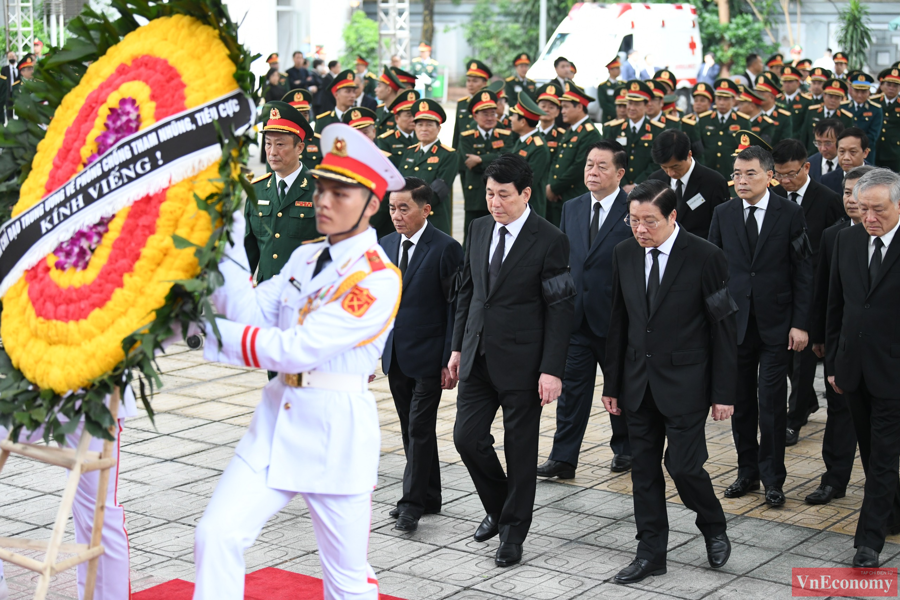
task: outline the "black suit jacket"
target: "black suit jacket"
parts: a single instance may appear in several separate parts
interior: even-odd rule
[[[900,240],[896,235],[883,256],[882,267],[876,280],[870,285],[868,279],[868,253],[869,235],[863,226],[854,226],[842,231],[837,235],[830,278],[827,314],[826,367],[835,377],[836,385],[846,391],[856,391],[863,377],[868,391],[874,397],[900,399],[900,321],[897,317],[897,300],[900,296]]]
[[[563,204],[560,228],[568,237],[570,246],[569,263],[576,290],[574,309],[573,332],[578,330],[585,318],[591,330],[597,337],[606,337],[610,319],[612,280],[612,254],[617,244],[633,236],[631,229],[624,221],[628,211],[627,193],[620,189],[593,243],[589,247],[589,227],[592,216],[592,195],[588,193],[573,199]]]
[[[574,285],[568,272],[569,242],[565,234],[531,210],[518,236],[508,252],[494,287],[488,292],[490,244],[495,222],[492,215],[473,220],[466,235],[466,248],[462,280],[458,296],[452,350],[461,351],[460,380],[467,381],[481,340],[492,384],[502,390],[536,390],[540,374],[544,373],[563,378],[574,307]]]
[[[286,72],[289,86],[289,90],[299,88],[307,88],[310,84],[310,80],[309,71],[305,68],[290,67]]]
[[[758,240],[755,254],[751,258],[744,219],[743,201],[738,197],[716,208],[711,223],[709,241],[723,249],[728,260],[729,290],[740,308],[737,318],[737,338],[739,344],[743,342],[747,328],[752,296],[759,333],[764,344],[788,344],[789,329],[794,327],[808,332],[813,293],[813,273],[811,252],[806,234],[806,226],[801,207],[786,199],[770,193],[768,206]]]
[[[820,183],[841,197],[843,196],[843,188],[844,172],[841,168],[837,167],[830,173],[825,174],[821,178]]]
[[[439,376],[441,371],[449,362],[455,312],[454,281],[462,266],[463,252],[461,245],[454,239],[427,223],[416,246],[403,277],[403,291],[394,326],[385,345],[382,359],[384,373],[390,372],[393,361],[398,361],[403,374],[416,379]],[[405,237],[395,232],[382,238],[379,242],[393,263],[399,265],[401,253],[400,244]]]
[[[821,179],[823,175],[822,170],[822,154],[818,152],[810,156],[809,156],[807,160],[810,164],[809,176],[815,181],[821,183]],[[835,167],[837,167],[837,160],[835,157],[834,162]]]
[[[694,169],[683,192],[682,200],[677,207],[677,221],[683,229],[704,239],[708,238],[709,228],[713,213],[716,207],[730,199],[730,193],[727,181],[716,171],[700,164],[695,160]],[[671,178],[661,169],[651,174],[650,179],[660,180],[671,186]],[[701,195],[705,201],[694,209],[690,208],[688,202],[694,198],[697,194]]]
[[[815,275],[815,282],[814,299],[809,340],[810,344],[817,343],[826,343],[826,321],[830,271],[833,260],[835,243],[838,233],[842,230],[851,226],[853,221],[846,219],[838,222],[825,230],[822,235]]]
[[[361,106],[376,111],[377,109],[377,101],[370,96],[366,94],[362,94]]]
[[[707,410],[712,403],[730,405],[734,403],[737,358],[735,305],[727,290],[728,270],[725,254],[714,245],[681,229],[678,233],[667,261],[655,302],[648,313],[646,297],[645,250],[634,238],[620,243],[615,249],[613,258],[612,313],[607,345],[603,395],[618,398],[619,405],[632,412],[639,408],[647,387],[651,386],[654,400],[662,414],[671,417]]]
[[[826,229],[839,221],[845,214],[841,197],[825,186],[811,179],[801,204],[807,229],[808,236],[813,253],[813,266],[814,272],[820,258],[819,253],[820,244],[823,233]]]

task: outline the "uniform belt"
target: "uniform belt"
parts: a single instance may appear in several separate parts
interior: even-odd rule
[[[289,387],[304,388],[312,388],[343,392],[364,392],[368,390],[368,376],[360,374],[338,373],[319,371],[310,371],[297,374],[289,373],[280,373],[281,382]]]

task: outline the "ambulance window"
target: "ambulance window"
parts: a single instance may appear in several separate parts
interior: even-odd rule
[[[570,34],[568,33],[558,33],[554,39],[552,40],[551,44],[544,54],[547,56],[552,56],[554,52],[558,49],[563,45]]]
[[[622,41],[619,49],[619,53],[623,53],[627,54],[633,47],[633,34],[629,34],[624,37]]]

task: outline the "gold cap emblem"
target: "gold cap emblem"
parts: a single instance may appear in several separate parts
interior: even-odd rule
[[[341,138],[336,138],[331,149],[331,153],[339,157],[344,157],[348,156],[348,154],[345,140]]]
[[[554,95],[556,95],[556,93],[555,86],[551,85],[547,87],[547,93]]]
[[[470,66],[469,68],[472,69],[477,69],[478,67],[477,63],[473,62]]]
[[[270,120],[278,120],[282,118],[278,109],[273,107],[270,111]]]
[[[427,102],[426,101],[422,101],[419,105],[419,111],[424,112],[429,110],[429,106]]]
[[[636,82],[635,82],[631,84],[631,91],[639,91],[640,89],[640,85]]]
[[[832,89],[839,89],[841,88],[840,84],[836,81],[834,81],[831,86]]]
[[[413,102],[416,100],[416,96],[415,92],[409,92],[407,96],[407,101],[412,102]]]
[[[741,136],[741,145],[744,146],[748,146],[750,145],[750,141],[749,137],[745,134]]]
[[[298,92],[294,94],[294,101],[296,102],[300,102],[304,100],[303,94],[299,92]]]
[[[481,96],[481,100],[484,101],[488,101],[492,98],[490,98],[490,94],[487,92],[483,92]]]
[[[891,73],[891,75],[896,76],[900,75],[900,71],[897,70],[899,69],[893,69]]]
[[[565,92],[569,92],[570,90],[570,85],[571,84],[567,83],[565,85]]]
[[[354,120],[357,120],[361,118],[361,114],[358,110],[354,110],[351,114],[351,118]]]
[[[349,81],[354,80],[354,76],[352,72],[347,74],[346,79],[347,80]]]

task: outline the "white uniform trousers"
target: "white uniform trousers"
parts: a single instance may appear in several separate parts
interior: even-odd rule
[[[94,596],[94,600],[123,600],[130,597],[130,578],[129,547],[124,510],[117,502],[116,496],[118,484],[119,441],[124,419],[119,419],[115,445],[115,456],[118,464],[110,470],[102,537],[105,552],[99,557],[97,581]],[[73,505],[73,515],[76,543],[90,544],[91,532],[100,471],[92,471],[82,475],[78,486]],[[78,598],[83,598],[88,562],[77,566]],[[66,438],[66,447],[77,448],[83,428],[83,421]],[[19,442],[39,442],[43,434],[43,427],[32,433],[22,433]],[[101,452],[104,440],[94,437],[91,442],[89,450]],[[0,439],[6,439],[8,431],[0,426]],[[0,576],[3,576],[3,564],[0,560]]]
[[[235,455],[224,472],[196,530],[195,545],[196,578],[194,600],[240,600],[244,598],[245,569],[244,553],[253,543],[268,520],[283,508],[296,496],[295,492],[270,488],[267,484],[267,468],[255,473],[241,457]],[[374,572],[367,562],[367,555],[371,516],[371,494],[341,495],[302,493],[310,511],[324,577],[324,600],[378,600],[378,587]]]

